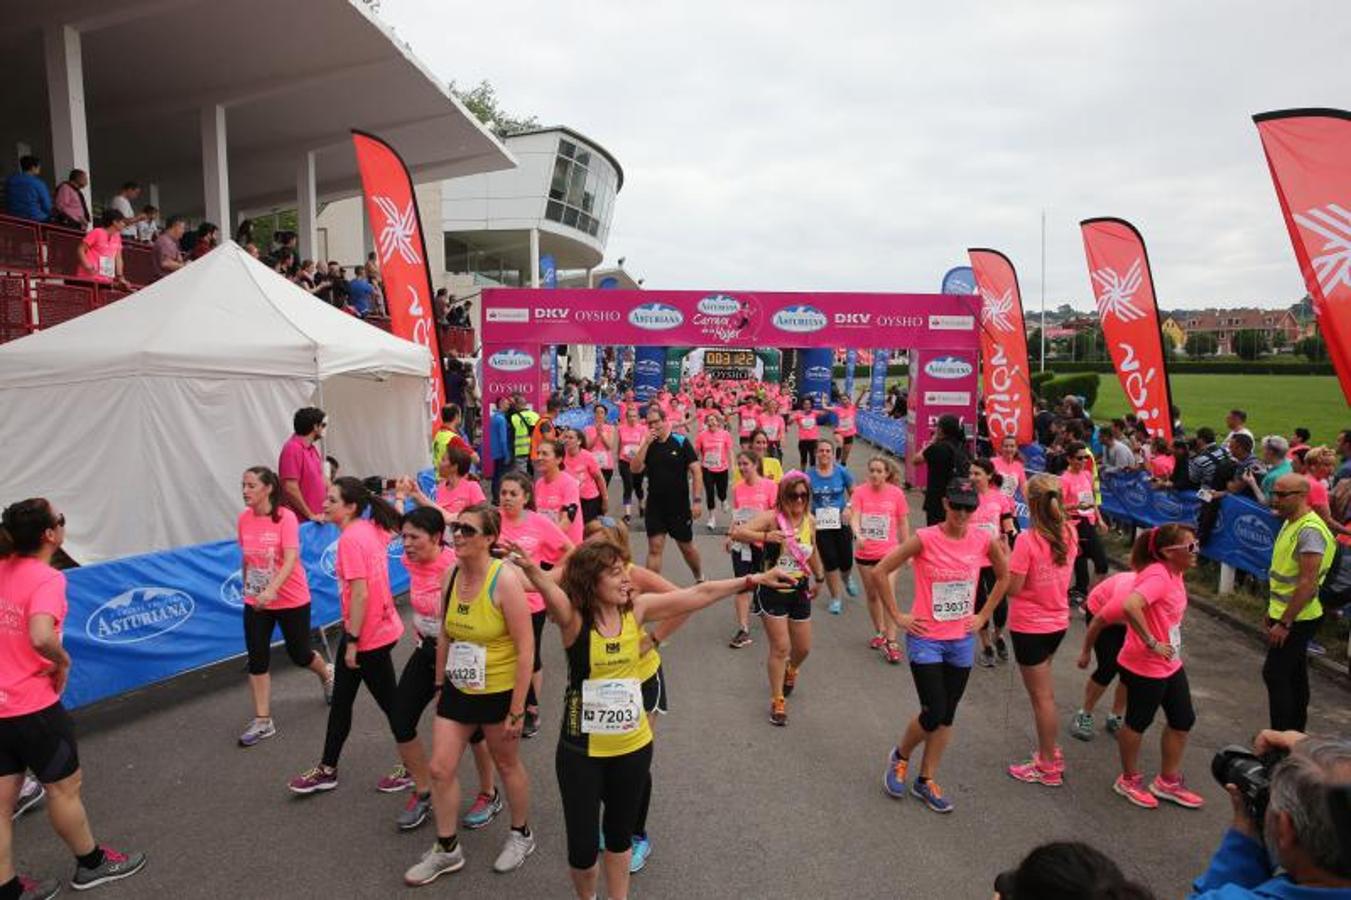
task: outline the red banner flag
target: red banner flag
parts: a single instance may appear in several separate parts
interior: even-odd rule
[[[1264,113],[1254,117],[1298,263],[1314,305],[1317,321],[1347,401],[1351,404],[1351,112],[1329,109],[1301,109]]]
[[[393,335],[426,346],[431,355],[427,397],[427,417],[433,428],[438,424],[445,394],[441,365],[440,336],[434,319],[430,273],[415,194],[406,166],[395,150],[378,137],[353,129],[353,139],[363,186],[367,214],[376,243],[376,250]]]
[[[1105,342],[1110,349],[1116,373],[1130,406],[1152,435],[1172,441],[1171,394],[1156,297],[1144,242],[1138,231],[1128,222],[1113,217],[1082,220],[1081,227],[1090,277]]]
[[[1014,435],[1020,445],[1032,443],[1034,438],[1032,405],[1026,335],[1021,297],[1015,270],[1009,259],[997,250],[975,248],[967,250],[979,294],[982,298],[981,325],[982,389],[986,422],[990,438],[996,449],[1003,436]]]

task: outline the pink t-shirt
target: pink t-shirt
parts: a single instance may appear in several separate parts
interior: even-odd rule
[[[1182,642],[1181,627],[1188,602],[1185,585],[1181,575],[1172,572],[1162,563],[1156,562],[1148,566],[1137,575],[1130,592],[1141,595],[1145,603],[1144,616],[1150,635],[1158,642],[1171,644],[1179,652],[1170,660],[1151,651],[1132,628],[1128,628],[1125,642],[1118,656],[1118,665],[1137,675],[1153,678],[1167,678],[1182,667]]]
[[[576,478],[566,473],[561,473],[551,484],[543,477],[537,479],[534,490],[536,510],[553,521],[574,544],[580,543],[583,535],[584,523],[580,508],[580,496],[578,483]],[[570,522],[562,509],[566,506],[578,506]]]
[[[730,433],[722,429],[715,431],[702,431],[695,438],[694,446],[703,469],[712,472],[727,472],[731,461],[733,443]]]
[[[578,486],[580,499],[592,499],[599,496],[599,488],[595,480],[601,474],[599,465],[594,455],[589,450],[579,449],[577,453],[570,455],[565,455],[563,462],[563,470],[574,479]]]
[[[1022,461],[1018,459],[1008,460],[1001,456],[997,456],[992,459],[993,466],[1002,479],[999,490],[1010,498],[1014,497],[1018,490],[1026,485],[1026,476],[1025,467]]]
[[[322,513],[326,489],[322,458],[316,445],[308,443],[298,435],[294,435],[283,444],[278,463],[278,476],[281,481],[297,480],[301,494],[311,513],[318,515]]]
[[[27,715],[50,707],[60,700],[49,677],[54,665],[32,647],[29,630],[31,618],[41,614],[53,615],[59,633],[67,612],[66,579],[63,573],[40,561],[29,557],[14,556],[0,561],[0,718],[12,718]]]
[[[388,548],[390,535],[369,520],[357,519],[343,529],[338,542],[336,572],[339,584],[342,614],[345,626],[350,632],[351,587],[353,580],[364,580],[366,587],[365,615],[357,644],[358,651],[378,649],[396,641],[403,634],[404,627],[395,607],[388,574]]]
[[[1014,516],[1014,507],[1011,498],[998,489],[991,487],[980,495],[978,508],[972,513],[968,526],[978,528],[992,537],[998,537],[1003,531],[1001,523],[1002,516]]]
[[[626,462],[631,462],[635,455],[637,450],[645,438],[648,431],[647,426],[643,424],[638,424],[631,426],[625,424],[618,426],[620,446],[620,459]]]
[[[1080,504],[1095,504],[1092,473],[1085,468],[1077,474],[1067,470],[1060,475],[1063,502],[1072,518],[1080,518],[1095,524],[1098,516],[1094,509],[1077,510]]]
[[[402,560],[410,576],[409,597],[413,613],[413,624],[419,639],[426,637],[437,638],[441,627],[442,608],[441,579],[445,572],[456,563],[454,550],[443,546],[437,557],[428,563],[414,561],[405,553]]]
[[[566,554],[569,539],[550,518],[543,514],[525,510],[519,520],[512,520],[505,512],[501,519],[500,543],[514,542],[522,547],[527,555],[541,564],[554,565]],[[531,613],[541,611],[546,607],[543,598],[538,592],[528,591],[526,595]]]
[[[919,529],[916,533],[922,545],[922,552],[914,558],[915,582],[915,597],[911,611],[912,615],[924,625],[924,638],[936,640],[955,640],[966,636],[968,623],[973,615],[976,585],[980,569],[988,563],[990,539],[986,532],[970,527],[962,539],[954,539],[944,535],[941,524]]]
[[[454,488],[447,487],[444,482],[437,484],[435,494],[435,504],[445,512],[448,519],[457,515],[466,508],[475,504],[485,502],[486,498],[483,490],[479,483],[468,478],[461,477]]]
[[[731,486],[731,501],[733,512],[733,523],[743,524],[759,513],[774,508],[777,496],[777,484],[768,478],[762,476],[757,478],[755,484],[749,484],[742,480]],[[753,544],[758,547],[764,544],[758,541]]]
[[[111,282],[116,275],[115,266],[116,255],[122,250],[122,236],[115,232],[110,234],[104,227],[95,227],[81,240],[87,255],[93,263],[92,269],[81,261],[80,274],[99,282]]]
[[[1009,561],[1009,572],[1025,576],[1022,590],[1009,598],[1009,631],[1035,634],[1050,633],[1067,630],[1069,622],[1068,589],[1073,573],[1073,563],[1078,550],[1075,529],[1067,525],[1064,533],[1069,545],[1066,561],[1063,565],[1055,565],[1050,546],[1042,535],[1033,530],[1024,531],[1017,536]]]
[[[851,506],[858,512],[861,538],[856,550],[857,559],[878,560],[899,544],[901,526],[908,519],[908,504],[903,490],[895,484],[885,483],[878,489],[868,482],[854,489],[850,502]]]
[[[1330,500],[1328,487],[1322,480],[1306,475],[1305,477],[1309,487],[1308,494],[1308,499],[1311,507],[1328,506]]]
[[[1096,618],[1102,618],[1109,624],[1124,624],[1124,602],[1131,592],[1136,578],[1136,573],[1129,570],[1112,575],[1100,582],[1090,591],[1085,603],[1085,609]]]
[[[857,434],[856,407],[851,403],[833,407],[832,410],[837,417],[837,424],[834,430],[835,435],[841,437],[853,436]]]
[[[284,551],[295,550],[298,556],[291,572],[278,591],[276,599],[266,607],[270,610],[276,610],[300,607],[312,602],[305,570],[299,559],[299,523],[291,509],[281,508],[277,511],[281,520],[274,522],[270,516],[258,516],[250,509],[244,509],[237,522],[237,539],[240,546],[243,565],[243,592],[246,605],[254,605],[258,594],[265,588],[282,568]]]
[[[799,442],[819,439],[820,428],[816,418],[816,410],[797,412],[794,417],[797,427],[797,438]]]
[[[739,435],[744,436],[749,436],[755,429],[758,425],[757,408],[750,405],[743,405],[738,409],[739,431]]]
[[[777,413],[772,415],[764,414],[759,415],[755,420],[759,428],[765,432],[767,438],[770,443],[781,443],[786,427],[784,417]]]
[[[615,468],[615,461],[610,444],[615,435],[615,426],[606,423],[598,429],[595,425],[589,425],[583,430],[588,449],[595,458],[598,465],[602,470],[610,470]]]
[[[1170,454],[1156,454],[1151,457],[1149,464],[1150,471],[1153,476],[1157,478],[1168,478],[1173,474],[1176,464],[1176,458]]]

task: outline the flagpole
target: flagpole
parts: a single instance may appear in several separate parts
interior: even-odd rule
[[[1040,364],[1039,371],[1045,372],[1046,342],[1046,316],[1045,293],[1045,235],[1046,219],[1044,208],[1041,212],[1041,271],[1040,280],[1041,302],[1040,349]]]

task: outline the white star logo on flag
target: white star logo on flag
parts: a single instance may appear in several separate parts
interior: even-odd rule
[[[1100,317],[1104,322],[1110,316],[1114,316],[1123,322],[1131,322],[1142,318],[1147,314],[1137,306],[1134,297],[1142,283],[1142,260],[1136,257],[1123,276],[1118,274],[1115,270],[1105,267],[1092,272],[1092,278],[1100,287],[1100,292],[1097,297],[1097,307]]]
[[[402,211],[388,197],[376,196],[372,199],[387,219],[380,230],[378,241],[382,265],[396,253],[406,263],[416,265],[422,261],[414,242],[417,227],[417,223],[414,205],[411,201]]]
[[[1008,288],[1002,295],[996,295],[984,289],[980,291],[983,301],[981,312],[981,317],[984,322],[997,329],[1004,332],[1011,332],[1013,328],[1011,317],[1013,307],[1012,288]]]
[[[1321,253],[1311,260],[1320,286],[1325,296],[1330,295],[1340,287],[1351,288],[1351,212],[1339,204],[1332,203],[1322,207],[1314,207],[1301,214],[1296,214],[1292,217],[1301,227],[1326,239],[1321,248],[1317,248],[1314,240],[1309,242],[1310,250],[1321,249]]]

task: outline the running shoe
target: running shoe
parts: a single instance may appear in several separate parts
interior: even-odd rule
[[[911,793],[925,803],[930,810],[939,813],[950,813],[953,809],[953,804],[943,796],[941,788],[936,781],[917,779],[911,787]]]
[[[1106,721],[1106,728],[1109,733],[1116,734],[1124,724],[1124,716],[1113,714],[1109,714]]]
[[[790,664],[785,669],[783,688],[783,696],[786,698],[792,694],[797,682],[798,669]]]
[[[977,660],[979,665],[986,668],[994,668],[996,664],[994,652],[992,648],[986,646],[982,651]]]
[[[744,648],[753,642],[747,630],[743,628],[739,628],[729,643],[729,647],[736,649]]]
[[[404,831],[416,829],[426,821],[431,810],[431,801],[430,794],[424,796],[420,795],[414,790],[410,795],[404,808],[396,818],[396,824],[399,830]]]
[[[1086,599],[1085,595],[1076,590],[1070,590],[1068,597],[1069,605],[1071,609],[1077,609],[1082,606]]]
[[[19,900],[50,900],[60,892],[60,881],[52,880],[42,882],[23,875],[18,875],[20,894]]]
[[[377,782],[376,789],[383,793],[396,793],[414,787],[414,781],[402,764],[398,764],[391,770],[389,774],[383,777]]]
[[[304,795],[333,790],[338,786],[337,774],[335,769],[326,770],[321,766],[317,766],[290,780],[288,787],[293,793]]]
[[[887,640],[883,633],[878,633],[868,643],[869,648],[873,650],[881,650],[886,646]]]
[[[1066,769],[1064,756],[1062,748],[1057,745],[1054,750],[1052,761],[1053,766],[1063,775]]]
[[[527,709],[525,713],[522,728],[522,738],[533,738],[539,732],[540,724],[540,717],[538,711],[532,711]]]
[[[524,862],[535,850],[535,841],[533,835],[524,835],[514,829],[510,829],[502,849],[493,866],[494,871],[500,874],[507,873],[519,868]]]
[[[633,836],[631,847],[632,851],[630,865],[630,873],[637,873],[645,867],[652,851],[651,840],[646,836]]]
[[[716,526],[716,518],[714,514],[710,514],[707,524],[708,529],[711,531],[715,530]]]
[[[769,719],[770,723],[776,726],[786,726],[788,719],[786,711],[786,702],[784,698],[774,698],[771,702],[771,710]]]
[[[1327,653],[1327,649],[1322,645],[1316,641],[1310,640],[1306,647],[1306,653],[1310,656],[1325,656]]]
[[[995,649],[1000,662],[1007,662],[1009,658],[1009,654],[1006,642],[1002,635],[998,635],[995,639]]]
[[[431,847],[420,860],[406,871],[404,877],[406,884],[410,886],[420,886],[428,884],[444,874],[456,872],[465,866],[465,861],[462,848],[458,843],[452,851],[444,851],[438,842],[434,842]]]
[[[1131,776],[1121,774],[1115,781],[1112,789],[1135,805],[1145,809],[1155,809],[1158,805],[1158,799],[1145,788],[1142,775],[1138,774]]]
[[[1032,758],[1024,762],[1010,765],[1007,770],[1009,775],[1017,780],[1029,783],[1037,783],[1052,787],[1058,787],[1063,785],[1063,775],[1053,762],[1049,767],[1043,763],[1039,755],[1034,753]]]
[[[1168,800],[1187,809],[1199,809],[1204,805],[1205,801],[1203,797],[1187,788],[1183,778],[1179,775],[1167,778],[1161,774],[1150,783],[1149,791],[1157,798]]]
[[[845,589],[849,597],[856,598],[859,594],[857,583],[851,570],[845,579]]]
[[[273,737],[277,733],[273,722],[270,718],[264,719],[254,718],[238,739],[239,746],[247,748],[254,746],[261,741]]]
[[[121,853],[106,846],[100,845],[104,860],[98,867],[88,868],[77,863],[76,871],[70,883],[74,890],[86,890],[100,885],[132,876],[142,869],[147,860],[146,854],[142,852],[129,855]]]
[[[41,802],[45,795],[45,787],[33,776],[25,774],[19,797],[12,816],[12,820],[16,820],[26,812]]]
[[[471,806],[462,817],[461,823],[470,830],[477,830],[491,823],[502,811],[504,807],[500,793],[495,788],[492,794],[479,793]]]
[[[908,761],[901,758],[898,751],[894,746],[889,753],[888,764],[884,777],[884,790],[892,797],[898,799],[904,799],[906,792],[906,778],[908,770]]]
[[[899,644],[895,641],[889,641],[885,643],[884,653],[884,657],[887,663],[894,665],[898,665],[902,660],[902,656]]]
[[[835,615],[840,615],[843,611],[843,604],[842,600],[838,598],[833,598],[828,605],[828,613]]]
[[[323,683],[323,693],[326,704],[331,706],[333,698],[334,684],[334,666],[328,663],[325,668],[325,677]]]
[[[1095,735],[1093,714],[1079,709],[1074,715],[1070,729],[1071,736],[1082,741],[1091,741]]]

